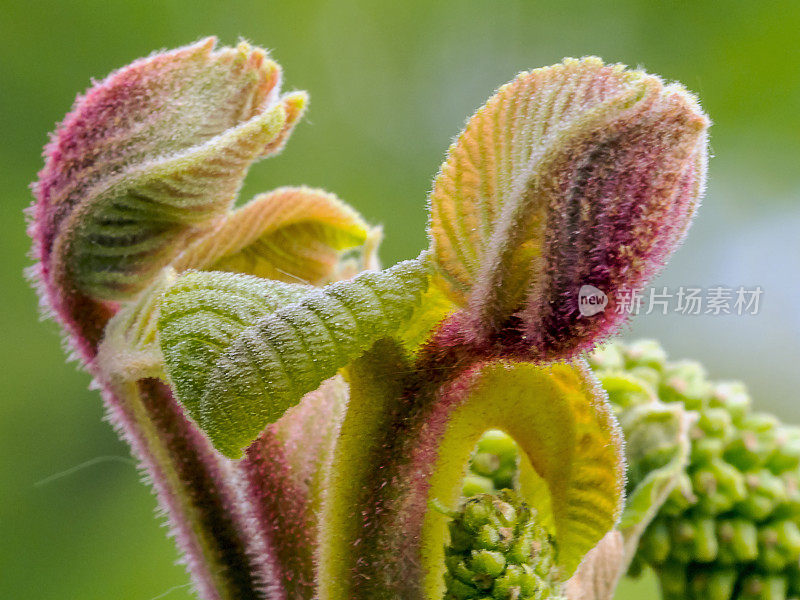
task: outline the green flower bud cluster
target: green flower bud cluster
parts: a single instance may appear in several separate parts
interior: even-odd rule
[[[450,543],[445,549],[445,600],[536,600],[562,597],[559,570],[555,562],[555,549],[549,534],[536,520],[537,513],[525,504],[515,492],[506,489],[494,494],[479,494],[464,500],[459,509],[446,512],[452,518],[449,523]]]
[[[646,564],[657,572],[665,600],[781,600],[800,597],[800,428],[785,426],[772,416],[751,411],[749,395],[740,383],[712,383],[699,363],[689,361],[671,362],[657,343],[646,341],[626,345],[617,343],[607,345],[591,355],[590,362],[607,391],[624,424],[626,410],[638,404],[628,396],[642,390],[656,394],[663,403],[680,402],[695,417],[690,432],[691,450],[688,468],[679,477],[679,482],[641,538],[631,571],[634,575]],[[650,455],[629,457],[629,488],[633,488],[649,471],[663,464],[663,457],[654,452]],[[622,377],[641,386],[612,385]]]
[[[643,535],[630,572],[635,575],[647,564],[657,572],[665,600],[780,600],[800,597],[800,428],[784,425],[771,415],[752,411],[749,395],[740,382],[711,382],[702,366],[692,361],[668,361],[665,352],[656,342],[643,341],[630,344],[610,343],[591,354],[588,360],[606,389],[623,425],[636,408],[656,398],[665,403],[679,402],[693,415],[690,461],[678,484]],[[464,497],[481,492],[492,493],[514,485],[518,462],[518,448],[511,438],[499,431],[488,431],[480,441],[470,461],[470,469],[464,483]],[[675,449],[655,444],[649,454],[629,456],[627,488],[630,493],[653,471],[668,463]]]
[[[465,498],[482,493],[495,493],[503,489],[513,489],[518,469],[519,455],[519,450],[517,445],[511,437],[499,430],[488,430],[480,439],[470,460],[468,473],[465,478],[462,493]]]

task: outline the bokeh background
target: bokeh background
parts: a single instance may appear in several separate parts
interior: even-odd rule
[[[588,54],[643,67],[695,90],[714,121],[709,190],[689,239],[656,283],[669,286],[760,285],[764,291],[758,316],[638,316],[626,336],[658,336],[673,356],[700,358],[716,377],[746,379],[761,407],[800,423],[800,283],[800,3],[789,1],[600,2],[438,1],[369,2],[356,0],[303,2],[176,0],[114,2],[109,0],[0,0],[0,299],[0,373],[0,599],[71,599],[176,600],[190,598],[183,568],[154,511],[155,502],[104,417],[98,394],[88,390],[88,376],[65,362],[55,324],[39,320],[35,296],[22,277],[28,247],[22,210],[30,201],[28,186],[41,166],[40,152],[49,132],[89,81],[154,50],[182,45],[213,33],[229,45],[242,37],[269,48],[285,68],[286,86],[311,92],[310,110],[282,156],[256,165],[247,179],[244,197],[285,184],[308,184],[333,190],[386,229],[382,255],[385,264],[414,256],[425,243],[425,196],[450,140],[477,106],[518,71]],[[652,579],[622,586],[619,598],[655,597]]]

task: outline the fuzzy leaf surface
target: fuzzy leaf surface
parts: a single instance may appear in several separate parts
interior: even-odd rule
[[[197,408],[205,393],[211,371],[221,355],[245,329],[284,305],[302,298],[310,289],[306,286],[266,280],[252,276],[231,273],[190,271],[180,276],[164,295],[158,320],[159,341],[171,382],[177,396],[195,419],[199,418]]]
[[[164,296],[159,323],[160,339],[168,374],[182,403],[219,450],[234,458],[269,424],[278,419],[284,411],[366,350],[379,338],[396,334],[412,314],[428,284],[428,261],[425,257],[401,263],[382,272],[365,272],[350,280],[338,282],[319,290],[304,286],[271,281],[235,274],[193,272],[181,278]]]
[[[315,598],[316,570],[315,552],[319,542],[318,516],[333,448],[348,395],[347,384],[338,376],[323,383],[319,388],[308,394],[277,421],[267,427],[247,449],[244,458],[235,465],[243,493],[248,500],[244,505],[252,533],[249,552],[260,569],[259,576],[266,581],[276,581],[278,585],[268,588],[270,600],[308,600]]]
[[[535,359],[554,360],[570,357],[587,348],[617,325],[625,313],[615,311],[614,296],[622,287],[638,288],[658,270],[683,236],[698,203],[704,180],[707,119],[692,96],[677,85],[665,85],[659,78],[618,65],[604,65],[598,58],[586,58],[523,73],[499,90],[473,117],[452,147],[436,179],[431,196],[430,236],[439,283],[454,302],[468,309],[461,333],[469,341],[485,342],[506,328],[520,332],[519,346],[532,350]],[[588,284],[606,293],[611,303],[606,310],[588,318],[579,312],[579,289]]]
[[[333,195],[321,190],[302,188],[282,188],[256,197],[246,205],[232,212],[211,232],[198,240],[179,256],[173,264],[176,270],[194,269],[245,273],[269,279],[320,285],[330,282],[343,251],[366,243],[369,228],[358,213]]]
[[[139,295],[128,302],[111,318],[105,329],[105,334],[99,348],[98,358],[104,372],[128,381],[135,381],[144,377],[163,378],[163,360],[158,340],[158,322],[161,300],[164,293],[175,281],[177,276],[173,269],[165,268]]]
[[[468,393],[461,387],[466,381],[456,381],[452,390],[443,390],[441,395],[465,393],[460,406],[453,413],[445,437],[440,441],[438,465],[432,478],[429,496],[452,505],[460,488],[461,476],[447,467],[462,457],[465,464],[481,435],[488,429],[499,429],[508,432],[549,490],[549,503],[559,550],[558,560],[567,575],[573,571],[586,553],[613,527],[620,515],[624,497],[621,483],[624,477],[623,439],[604,394],[584,362],[537,365],[532,363],[500,361],[489,363],[472,376]],[[439,535],[433,534],[423,543],[428,565],[436,564],[441,546],[433,541]],[[440,516],[428,512],[427,532],[442,526]],[[531,506],[540,506],[535,497],[528,497]]]
[[[32,231],[45,276],[52,275],[96,298],[119,300],[135,295],[189,241],[209,227],[231,207],[250,163],[279,149],[304,109],[307,97],[301,93],[277,98],[281,69],[262,50],[243,43],[236,48],[214,50],[215,40],[210,38],[195,45],[140,60],[108,76],[76,101],[73,111],[64,119],[46,150],[47,162],[36,185],[37,200]]]

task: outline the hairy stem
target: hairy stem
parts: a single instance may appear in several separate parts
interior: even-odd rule
[[[315,554],[318,543],[318,514],[334,443],[340,427],[347,396],[347,386],[341,378],[337,377],[327,381],[317,390],[306,395],[300,403],[289,410],[278,422],[271,424],[247,450],[243,459],[236,464],[245,498],[241,504],[255,535],[251,535],[251,555],[261,562],[261,572],[271,573],[279,589],[267,589],[269,599],[308,600],[315,598],[317,565]],[[269,540],[270,548],[264,545]]]
[[[248,553],[241,513],[237,509],[235,492],[230,475],[231,466],[214,451],[206,439],[184,415],[167,385],[157,379],[143,379],[138,381],[114,384],[105,387],[104,398],[111,421],[123,439],[129,443],[155,490],[161,506],[168,515],[172,531],[193,577],[197,590],[203,598],[211,600],[240,600],[262,598],[260,590],[268,586],[268,582],[256,579],[258,572],[263,577],[263,568],[255,571]]]
[[[434,599],[443,597],[444,545],[447,533],[446,516],[430,507],[435,501],[451,507],[457,502],[469,457],[481,435],[488,429],[502,429],[510,434],[548,492],[546,503],[538,494],[540,487],[522,490],[533,507],[553,511],[543,519],[552,524],[559,543],[559,575],[569,577],[585,554],[614,526],[622,506],[624,465],[620,434],[603,394],[583,361],[545,365],[503,360],[444,362],[455,356],[446,350],[431,369],[436,353],[427,352],[411,365],[398,345],[385,338],[347,369],[351,394],[334,455],[323,514],[320,562],[321,600],[354,600]]]
[[[134,381],[109,375],[103,371],[98,355],[98,344],[113,307],[87,300],[83,303],[53,304],[60,321],[70,334],[70,342],[101,388],[108,417],[122,439],[127,442],[153,487],[200,596],[208,600],[241,600],[265,598],[263,591],[270,588],[272,572],[263,556],[258,561],[259,568],[254,568],[254,560],[248,551],[256,543],[247,539],[250,534],[236,500],[235,480],[231,475],[231,464],[215,452],[205,437],[186,416],[167,385],[159,380],[150,378]]]

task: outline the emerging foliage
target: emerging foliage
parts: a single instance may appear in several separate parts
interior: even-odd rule
[[[215,40],[210,38],[195,45],[138,61],[111,75],[77,100],[73,110],[59,127],[47,151],[48,161],[36,187],[38,199],[34,221],[43,268],[64,269],[67,282],[96,297],[122,299],[141,289],[158,269],[180,252],[187,241],[209,227],[231,207],[246,172],[253,160],[276,152],[301,114],[306,100],[302,93],[279,97],[280,69],[265,53],[246,44],[214,51]]]
[[[319,291],[303,286],[259,279],[251,276],[198,272],[185,275],[165,294],[159,321],[160,338],[167,370],[179,398],[219,450],[231,457],[240,457],[242,448],[250,443],[266,425],[275,421],[291,406],[361,354],[380,338],[395,334],[413,312],[427,286],[428,266],[425,256],[417,260],[403,262],[383,272],[365,272],[351,280],[333,284]]]
[[[326,529],[321,552],[322,598],[333,600],[356,598],[439,598],[443,592],[444,546],[447,533],[446,516],[430,507],[433,501],[450,507],[457,505],[465,466],[477,441],[487,428],[498,427],[512,434],[540,484],[524,488],[523,495],[542,515],[543,522],[553,523],[558,548],[557,559],[567,577],[583,556],[614,524],[621,508],[623,466],[619,434],[601,393],[589,372],[580,365],[561,363],[545,367],[527,363],[496,362],[480,365],[440,387],[433,385],[410,394],[407,386],[415,386],[417,376],[396,345],[382,343],[354,364],[348,375],[351,384],[350,399],[336,450],[323,519]]]
[[[669,361],[663,349],[653,341],[644,340],[630,344],[609,343],[590,355],[590,364],[605,387],[625,433],[628,464],[626,507],[618,529],[622,546],[616,568],[637,575],[646,564],[657,572],[664,599],[699,600],[770,599],[791,598],[800,593],[798,565],[800,550],[800,432],[797,427],[780,424],[773,416],[752,412],[750,396],[739,382],[711,382],[700,365],[693,361]],[[472,476],[486,477],[491,485],[509,476],[499,465],[513,463],[519,452],[507,435],[495,430],[485,437],[472,463]],[[512,485],[521,479],[515,472]],[[465,497],[471,484],[465,481]],[[498,466],[493,470],[484,467],[493,464]]]
[[[449,429],[439,449],[439,463],[458,462],[464,465],[482,433],[488,428],[497,428],[507,432],[517,443],[526,463],[530,465],[546,487],[546,501],[540,496],[542,487],[524,482],[522,493],[536,509],[553,513],[541,517],[542,521],[552,523],[558,544],[557,560],[567,576],[572,573],[585,553],[599,541],[618,519],[623,501],[622,481],[624,468],[620,434],[599,387],[583,364],[558,363],[545,367],[524,363],[489,363],[479,371],[453,383],[455,394],[464,396],[453,408]],[[431,484],[430,496],[451,504],[461,479],[443,469],[435,474]]]
[[[439,282],[450,298],[468,311],[453,334],[470,343],[491,344],[502,334],[506,353],[515,347],[539,360],[566,358],[586,349],[617,326],[625,312],[615,310],[615,297],[621,288],[639,288],[658,270],[681,239],[697,206],[704,185],[707,123],[694,98],[677,85],[664,85],[660,78],[588,57],[524,73],[500,89],[469,121],[438,174],[431,197],[430,233]],[[611,299],[607,310],[589,319],[580,317],[578,291],[584,284],[596,287]]]
[[[368,238],[369,229],[358,213],[332,195],[323,191],[306,188],[283,188],[257,197],[241,208],[233,212],[213,230],[189,246],[172,264],[178,271],[189,268],[206,270],[240,272],[268,279],[319,285],[327,283],[336,276],[336,269],[341,251],[364,245]]]
[[[632,466],[624,515],[625,461],[621,432],[602,388],[579,354],[614,331],[622,318],[613,303],[618,290],[644,285],[682,239],[704,186],[707,119],[687,91],[641,72],[587,58],[529,71],[503,87],[474,115],[450,151],[430,193],[430,251],[380,271],[375,250],[381,233],[332,194],[307,187],[279,188],[234,209],[242,179],[253,162],[281,150],[308,102],[305,93],[280,95],[280,67],[247,43],[215,50],[214,38],[190,46],[139,60],[94,85],[55,131],[37,184],[31,227],[41,293],[103,391],[110,416],[148,470],[202,595],[209,600],[371,600],[469,598],[485,593],[498,600],[568,595],[606,600],[629,550],[681,477],[689,451],[686,410],[659,402],[627,375],[603,374],[621,412]],[[508,433],[503,479],[487,465],[471,485],[516,486],[499,499],[482,496],[456,510],[475,443],[492,427]],[[606,312],[582,313],[577,295],[587,284],[612,297]],[[448,513],[459,515],[448,540]]]

